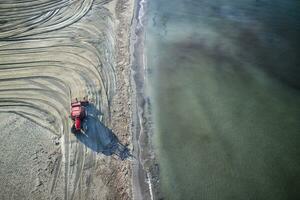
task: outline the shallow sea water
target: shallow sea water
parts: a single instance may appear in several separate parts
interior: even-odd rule
[[[169,1],[150,0],[148,8],[146,34],[146,52],[148,75],[148,86],[153,101],[155,132],[153,140],[159,160],[162,191],[165,199],[271,199],[300,199],[300,147],[300,72],[299,68],[300,2],[296,0],[281,1],[251,0],[238,1],[212,0],[175,0]]]

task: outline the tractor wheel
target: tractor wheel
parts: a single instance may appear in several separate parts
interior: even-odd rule
[[[71,128],[71,131],[74,135],[76,132],[75,124],[73,124]]]

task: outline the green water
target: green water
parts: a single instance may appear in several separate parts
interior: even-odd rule
[[[299,39],[300,1],[260,1],[184,0],[164,1],[154,0],[149,3],[148,23],[146,30],[146,49],[147,67],[149,72],[148,83],[153,102],[155,133],[153,140],[159,160],[162,193],[165,199],[252,199],[273,200],[300,199],[300,100]]]

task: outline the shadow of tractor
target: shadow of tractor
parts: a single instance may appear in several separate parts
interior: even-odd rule
[[[85,145],[89,148],[95,152],[103,154],[107,156],[116,155],[121,159],[124,160],[132,156],[131,155],[130,152],[126,145],[121,144],[116,135],[111,130],[101,123],[98,117],[101,114],[93,104],[89,104],[86,108],[87,112],[87,116],[83,123],[84,133],[79,133],[75,134],[76,138]]]

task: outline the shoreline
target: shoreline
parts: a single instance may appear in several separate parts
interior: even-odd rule
[[[132,186],[133,199],[156,199],[160,196],[159,187],[159,171],[153,148],[151,143],[152,135],[153,135],[151,113],[151,102],[146,91],[147,79],[147,72],[144,43],[146,38],[144,27],[146,19],[145,14],[147,7],[147,0],[136,0],[134,7],[134,16],[132,22],[130,41],[131,63],[131,84],[133,95],[132,99],[134,100],[132,110],[132,118],[133,124],[132,128],[133,146],[133,154],[135,158],[132,171],[133,172],[132,181],[133,181]]]

